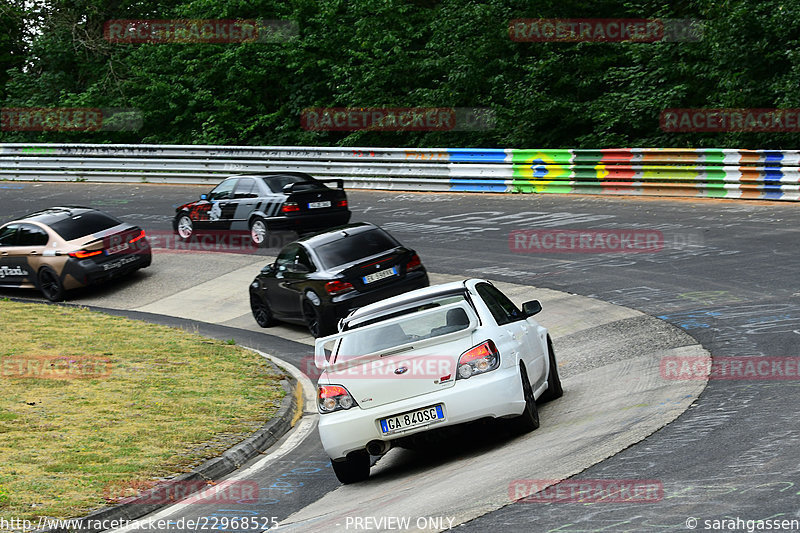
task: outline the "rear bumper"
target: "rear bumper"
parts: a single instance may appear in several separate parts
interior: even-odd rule
[[[103,263],[96,263],[90,259],[79,261],[71,271],[76,279],[84,285],[89,285],[123,276],[141,268],[144,268],[150,265],[152,260],[151,250],[149,246],[139,249],[136,253],[128,254],[112,259]]]
[[[410,291],[430,286],[426,270],[422,269],[405,274],[404,278],[395,284],[388,285],[366,292],[354,291],[333,298],[331,302],[326,304],[326,309],[322,312],[326,319],[336,322],[347,316],[351,311],[369,304],[377,302],[393,296],[403,294]]]
[[[465,380],[457,380],[452,386],[430,393],[369,409],[355,407],[348,410],[320,415],[319,432],[323,447],[331,459],[343,458],[350,452],[363,449],[372,440],[388,441],[418,433],[486,418],[495,418],[521,415],[525,406],[518,367],[512,365]],[[443,404],[445,420],[387,436],[382,436],[379,419],[438,404]],[[363,398],[356,398],[357,403]]]

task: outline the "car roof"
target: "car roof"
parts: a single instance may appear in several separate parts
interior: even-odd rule
[[[382,229],[372,223],[364,222],[359,222],[336,227],[301,238],[294,241],[312,248],[320,245],[339,240],[350,235],[354,235],[375,229]]]
[[[486,281],[478,279],[466,279],[458,281],[445,283],[418,289],[399,295],[385,299],[375,303],[364,306],[352,312],[344,321],[349,322],[355,319],[363,318],[378,312],[405,305],[416,301],[423,300],[438,296],[444,296],[464,291],[473,287],[478,283]]]
[[[237,175],[232,175],[227,177],[226,179],[237,178],[267,178],[281,176],[294,176],[302,178],[309,181],[317,181],[314,177],[309,174],[301,172],[289,171],[284,172],[272,172],[256,173],[252,173]]]
[[[82,214],[88,212],[93,212],[98,210],[80,206],[55,206],[46,209],[30,213],[14,221],[15,222],[38,222],[45,225],[49,225],[69,217]]]

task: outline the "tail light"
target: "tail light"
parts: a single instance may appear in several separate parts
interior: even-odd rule
[[[345,209],[348,205],[348,202],[345,198],[344,200],[340,200],[336,202],[335,206],[338,207],[345,207]]]
[[[417,254],[414,254],[411,258],[406,265],[406,271],[409,272],[421,268],[422,266],[421,260]]]
[[[354,286],[351,283],[338,280],[334,280],[326,283],[325,286],[325,290],[331,295],[336,295],[340,294],[354,290]]]
[[[88,251],[86,250],[78,250],[80,251],[71,252],[67,255],[74,258],[82,259],[102,254],[104,252],[101,250]]]
[[[143,230],[141,230],[139,234],[135,237],[129,240],[128,242],[130,243],[134,243],[140,240],[145,237],[145,231]]]
[[[295,212],[300,211],[300,208],[297,202],[287,202],[281,207],[281,211],[284,213]]]
[[[492,340],[487,340],[463,353],[459,359],[457,377],[456,379],[467,379],[475,375],[485,373],[493,370],[499,367],[500,359],[499,353],[496,346]]]
[[[345,387],[337,385],[318,385],[318,409],[321,414],[331,413],[340,410],[346,410],[356,405],[355,401]]]

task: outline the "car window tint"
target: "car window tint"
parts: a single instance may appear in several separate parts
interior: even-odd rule
[[[113,227],[122,223],[121,221],[104,213],[96,211],[90,211],[68,217],[53,223],[49,223],[49,227],[64,239],[68,241],[96,233]]]
[[[463,331],[476,322],[471,306],[462,298],[460,302],[456,302],[445,307],[420,308],[409,314],[404,314],[386,320],[387,324],[376,323],[349,330],[348,335],[341,337],[341,342],[338,348],[336,359],[337,362],[388,349],[412,342]]]
[[[2,229],[0,232],[0,246],[15,246],[15,237],[17,232],[18,226],[17,224],[10,224]]]
[[[494,295],[497,302],[511,320],[518,320],[524,318],[524,315],[518,307],[504,294],[494,286],[488,285],[487,290]]]
[[[479,284],[476,288],[479,294],[486,304],[499,326],[505,324],[525,318],[518,308],[501,292],[493,286],[486,284]]]
[[[286,266],[294,263],[296,258],[299,245],[295,244],[291,244],[286,247],[281,251],[276,260],[276,267]]]
[[[320,260],[326,268],[332,268],[350,263],[391,250],[399,246],[398,242],[383,230],[376,228],[370,230],[346,236],[342,235],[340,239],[318,246],[315,250]]]
[[[257,191],[254,192],[255,184],[255,180],[248,178],[240,178],[236,186],[234,194],[235,198],[251,198],[257,196]]]
[[[266,176],[262,178],[272,192],[279,193],[283,191],[283,187],[288,184],[307,181],[311,178],[293,175],[277,175],[275,176]],[[323,185],[311,180],[310,182],[315,188]]]
[[[28,224],[20,225],[17,237],[17,246],[45,246],[49,239],[48,234],[42,229],[36,226]]]
[[[410,303],[405,306],[398,309],[391,308],[386,310],[385,314],[375,317],[367,316],[367,317],[345,322],[343,330],[347,330],[366,326],[375,323],[392,319],[397,317],[451,304],[458,302],[466,301],[465,295],[463,294],[439,296],[423,299]]]
[[[214,188],[209,195],[208,199],[213,200],[228,199],[232,197],[232,194],[238,180],[236,179],[227,179]]]
[[[299,245],[296,257],[296,263],[300,264],[305,266],[311,271],[315,270],[312,262],[308,254],[307,250],[303,247]]]

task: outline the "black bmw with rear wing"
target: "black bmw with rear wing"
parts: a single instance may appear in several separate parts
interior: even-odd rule
[[[347,198],[344,188],[343,179],[315,179],[311,181],[296,181],[289,183],[283,187],[282,192],[287,195],[280,211],[284,218],[268,221],[271,229],[290,229],[302,234],[321,230],[336,226],[347,224],[350,218]],[[335,184],[335,188],[327,187],[327,183]]]
[[[248,231],[253,245],[264,246],[268,242],[269,232],[291,230],[301,234],[325,229],[349,223],[351,215],[342,179],[328,179],[318,180],[308,174],[297,172],[276,172],[228,177],[208,193],[200,195],[200,200],[178,206],[173,223],[173,229],[181,239],[190,240],[199,232],[232,231]],[[327,186],[334,183],[335,187]]]

